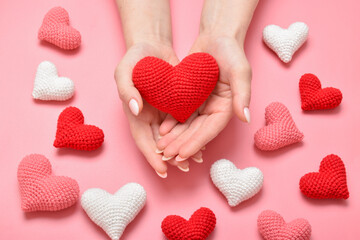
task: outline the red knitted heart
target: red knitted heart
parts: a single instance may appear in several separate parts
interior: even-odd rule
[[[301,178],[299,183],[301,192],[308,197],[318,199],[345,199],[349,198],[349,193],[347,185],[346,174],[345,166],[340,157],[336,155],[332,154],[325,157],[321,162],[319,172],[311,173],[306,174]]]
[[[75,180],[68,177],[51,175],[52,171],[51,165],[49,161],[45,156],[38,154],[33,154],[25,157],[20,163],[18,167],[17,177],[19,183],[21,198],[21,206],[23,210],[27,212],[40,211],[58,211],[69,207],[75,204],[79,197],[79,188],[78,184]]]
[[[216,224],[216,218],[214,213],[210,209],[202,207],[193,213],[191,217],[188,221],[181,217],[176,215],[171,215],[166,217],[162,222],[162,230],[166,237],[170,240],[187,240],[191,239],[196,240],[201,240],[206,239],[209,235],[214,229]]]
[[[60,7],[54,7],[46,14],[43,20],[42,26],[40,28],[38,33],[38,37],[40,40],[44,40],[66,50],[74,49],[80,46],[81,42],[81,36],[79,32],[69,24],[69,16],[67,12],[64,8]]]
[[[307,220],[302,218],[296,219],[288,223],[286,223],[282,216],[276,212],[270,210],[266,210],[261,213],[258,217],[257,223],[258,225],[258,230],[265,240],[306,240],[310,239],[311,233],[311,226]]]
[[[84,125],[84,117],[82,113],[78,108],[74,107],[68,107],[59,115],[57,127],[56,138],[54,142],[54,146],[58,148],[71,148],[79,150],[94,150],[100,147],[104,140],[104,136],[103,131],[99,128],[95,126],[91,125]]]
[[[335,88],[330,87],[322,89],[320,80],[316,76],[312,74],[304,74],[301,78],[299,82],[299,86],[302,104],[301,107],[304,110],[312,110],[327,109],[331,109],[337,107],[341,103],[342,99],[342,94],[340,90]]]
[[[219,69],[215,59],[210,55],[206,53],[194,53],[183,59],[183,61],[174,67],[165,61],[155,57],[146,57],[139,61],[134,68],[132,77],[135,86],[139,91],[143,98],[151,105],[164,112],[171,114],[174,118],[180,122],[185,122],[208,97],[214,88],[217,82],[219,73]]]
[[[256,132],[254,136],[255,144],[259,149],[266,151],[270,151],[278,149],[294,143],[299,142],[303,139],[304,135],[299,131],[294,122],[292,118],[288,109],[281,103],[277,102],[273,102],[266,107],[265,112],[266,126],[260,129]]]

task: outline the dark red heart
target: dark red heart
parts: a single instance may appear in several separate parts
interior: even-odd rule
[[[337,107],[341,103],[342,99],[342,94],[340,90],[335,88],[330,87],[322,89],[320,80],[316,76],[312,74],[304,74],[301,78],[299,83],[299,87],[300,91],[302,105],[301,106],[303,110],[310,110],[331,109]]]
[[[349,193],[347,185],[346,174],[345,166],[340,157],[336,155],[332,154],[325,157],[321,162],[319,172],[309,173],[303,176],[300,180],[300,189],[302,193],[308,197],[318,199],[345,199],[349,198]]]
[[[176,215],[171,215],[166,217],[162,222],[162,230],[166,237],[170,240],[205,240],[214,229],[216,224],[216,218],[214,213],[208,208],[202,207],[193,213],[188,221],[181,217]]]
[[[219,69],[216,60],[210,55],[206,53],[194,53],[183,59],[178,65],[173,66],[161,59],[154,57],[146,57],[139,61],[134,68],[132,76],[134,84],[144,99],[150,104],[161,111],[171,114],[174,118],[180,122],[185,122],[198,107],[206,100],[213,90],[217,82],[219,74]]]
[[[78,108],[74,107],[68,107],[59,115],[57,127],[56,138],[54,142],[54,146],[58,148],[71,148],[79,150],[94,150],[100,147],[104,140],[104,136],[103,131],[99,128],[95,126],[91,125],[84,125],[84,117],[82,113]]]

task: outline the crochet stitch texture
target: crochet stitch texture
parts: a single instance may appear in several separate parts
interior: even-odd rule
[[[303,139],[304,135],[299,131],[294,122],[291,116],[289,111],[286,106],[281,103],[277,102],[273,102],[267,106],[265,110],[265,114],[266,126],[260,129],[256,132],[254,136],[255,144],[260,150],[269,151],[275,150],[286,146],[295,143],[299,142]]]
[[[321,162],[319,172],[309,173],[303,176],[300,180],[299,186],[302,193],[308,197],[318,199],[349,199],[349,193],[347,185],[347,180],[345,166],[343,162],[339,156],[331,154],[324,158]]]
[[[45,156],[38,154],[32,154],[23,158],[18,167],[17,176],[20,190],[21,200],[21,207],[25,212],[44,211],[58,211],[69,207],[75,204],[79,197],[79,188],[78,184],[75,180],[68,177],[52,175],[52,168],[50,162]]]
[[[78,108],[74,107],[67,107],[59,116],[58,120],[56,136],[54,143],[54,146],[58,148],[73,148],[73,149],[90,151],[99,148],[102,144],[104,140],[104,135],[103,131],[99,128],[95,126],[91,125],[84,125],[84,117],[82,113]]]
[[[311,226],[307,220],[302,218],[296,219],[288,223],[285,222],[282,216],[274,211],[269,210],[265,210],[259,215],[257,220],[258,230],[265,240],[309,240],[311,235]]]
[[[291,61],[293,55],[304,43],[307,40],[309,28],[305,23],[301,22],[295,22],[288,27],[288,29],[283,29],[276,25],[269,25],[264,28],[263,33],[263,39],[267,46],[275,52],[283,62],[287,63]]]
[[[32,95],[34,99],[43,100],[49,100],[64,101],[69,99],[73,96],[74,92],[74,84],[72,80],[68,78],[64,77],[59,77],[56,67],[54,64],[48,61],[43,61],[38,66],[34,84]]]
[[[255,167],[251,167],[243,169],[238,169],[230,160],[222,159],[217,161],[211,166],[210,175],[212,180],[215,185],[224,195],[227,199],[230,206],[233,207],[250,198],[257,194],[261,190],[263,183],[263,174],[259,169]]]
[[[155,57],[145,57],[137,63],[133,70],[132,76],[135,87],[138,89],[142,97],[150,104],[161,111],[171,114],[174,118],[180,122],[185,122],[198,107],[206,100],[213,90],[217,82],[219,74],[219,69],[215,59],[210,55],[206,53],[194,53],[183,59],[179,64],[174,67],[163,60]]]
[[[46,41],[66,50],[71,50],[79,47],[81,43],[81,36],[78,30],[70,26],[69,15],[65,9],[61,7],[54,7],[44,16],[43,22],[39,30],[38,35],[38,39]]]
[[[308,74],[303,75],[300,79],[299,83],[299,87],[301,98],[301,103],[302,101],[301,108],[304,110],[312,110],[327,109],[331,109],[337,107],[341,102],[343,97],[341,91],[338,89],[330,87],[324,88],[321,87],[321,83],[319,79],[313,74]]]
[[[81,197],[81,205],[91,220],[105,231],[112,240],[119,240],[128,224],[134,219],[144,206],[146,202],[146,191],[140,184],[134,183],[129,183],[121,187],[114,195],[110,194],[104,190],[96,188],[86,190]]]
[[[162,222],[161,226],[162,230],[166,237],[170,240],[203,240],[207,238],[214,229],[216,224],[216,218],[214,213],[208,208],[202,207],[193,213],[188,221],[181,217],[176,215],[170,215],[165,218]]]

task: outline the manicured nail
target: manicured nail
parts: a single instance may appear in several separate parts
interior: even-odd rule
[[[206,148],[206,146],[203,146],[201,149],[203,152]]]
[[[159,134],[158,139],[161,139],[163,137],[160,135]]]
[[[173,158],[173,156],[169,157],[162,156],[162,160],[165,161],[167,161]]]
[[[249,108],[245,107],[244,109],[244,113],[247,123],[250,123],[251,118],[250,117],[250,112]]]
[[[201,158],[193,158],[195,157],[191,158],[196,162],[198,163],[202,163],[203,161],[203,159]]]
[[[164,152],[162,151],[164,150],[158,150],[160,149],[156,148],[155,152],[159,154]]]
[[[163,173],[158,173],[160,172],[155,171],[158,175],[159,176],[162,178],[167,178],[167,172]]]
[[[139,107],[137,101],[135,99],[131,99],[129,103],[129,107],[132,113],[136,116],[139,114]]]
[[[175,159],[175,160],[179,162],[184,161],[188,158],[183,158],[179,156],[181,155],[177,155]]]
[[[189,172],[189,167],[184,168],[180,166],[178,166],[179,169],[184,172]]]

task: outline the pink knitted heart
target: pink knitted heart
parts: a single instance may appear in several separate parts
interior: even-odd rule
[[[299,142],[303,139],[304,135],[299,131],[294,122],[292,118],[288,109],[281,103],[277,102],[273,102],[266,107],[265,112],[266,126],[258,130],[255,134],[254,138],[256,146],[260,149],[266,151],[270,151],[278,149],[294,143]]]
[[[42,26],[40,28],[38,33],[38,37],[40,40],[44,40],[57,46],[63,49],[69,50],[74,49],[80,46],[81,42],[81,36],[79,32],[74,27],[70,26],[69,15],[65,9],[61,7],[54,7],[46,14],[43,20]]]
[[[311,226],[307,220],[302,218],[296,219],[288,223],[285,222],[282,216],[274,211],[266,210],[261,213],[258,217],[257,223],[259,232],[265,240],[306,240],[310,239],[311,233]]]
[[[77,182],[69,177],[59,176],[51,176],[52,171],[50,162],[45,156],[38,154],[33,154],[25,157],[19,164],[17,175],[20,189],[21,199],[21,207],[25,212],[42,211],[56,211],[67,208],[75,204],[79,197],[79,187]]]

